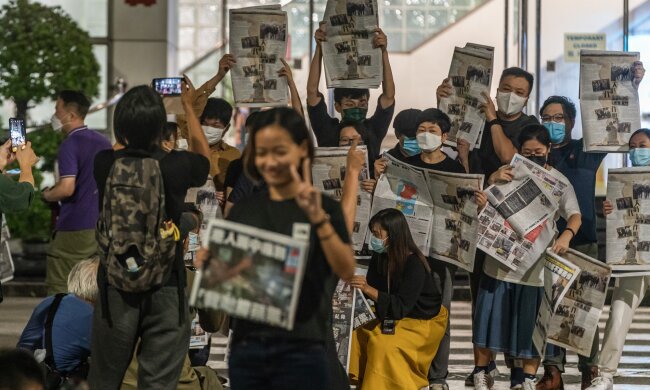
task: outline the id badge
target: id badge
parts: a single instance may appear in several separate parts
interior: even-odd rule
[[[382,334],[390,335],[394,335],[395,333],[395,320],[388,319],[384,319],[382,322],[381,328]]]

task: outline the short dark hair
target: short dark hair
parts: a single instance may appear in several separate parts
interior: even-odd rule
[[[254,123],[261,112],[262,111],[253,111],[248,114],[248,115],[245,122],[245,126],[248,130],[249,129],[253,126],[253,122]]]
[[[232,105],[225,100],[221,98],[209,98],[203,111],[200,118],[200,121],[203,122],[207,119],[216,119],[225,125],[224,126],[229,124],[231,120],[233,109]]]
[[[629,146],[629,143],[633,137],[639,134],[645,134],[649,139],[650,137],[650,129],[646,128],[641,128],[632,133],[629,139],[628,144]]]
[[[398,137],[401,135],[411,138],[415,137],[418,125],[417,120],[418,116],[422,111],[418,109],[409,109],[403,110],[396,115],[393,122],[393,126],[395,131],[395,135]]]
[[[141,85],[133,88],[126,92],[116,106],[114,114],[114,134],[119,143],[128,148],[146,150],[150,150],[158,145],[162,138],[163,129],[166,123],[166,113],[162,99],[159,94],[150,87],[145,85]]]
[[[163,141],[167,141],[171,140],[172,136],[177,137],[178,127],[177,123],[173,122],[166,122],[165,127],[164,125],[161,138]]]
[[[544,110],[551,104],[561,104],[565,118],[569,118],[572,124],[575,125],[575,121],[577,113],[576,107],[574,103],[567,97],[555,95],[547,98],[544,102],[540,110],[540,119],[543,114]]]
[[[41,385],[45,388],[45,381],[44,374],[38,362],[34,359],[33,355],[23,350],[11,349],[0,350],[0,389],[15,390],[21,390],[27,387],[30,383],[35,382]]]
[[[361,137],[361,138],[364,142],[364,144],[367,140],[368,131],[366,125],[362,122],[364,121],[342,121],[341,123],[340,121],[338,128],[338,132],[339,136],[342,129],[348,127],[353,127]]]
[[[91,103],[84,93],[80,91],[70,90],[63,90],[58,93],[57,98],[62,100],[63,104],[66,109],[73,110],[77,115],[83,119],[85,119],[90,107]]]
[[[434,108],[424,109],[417,117],[416,124],[416,129],[424,122],[430,122],[438,125],[440,128],[443,134],[448,133],[451,128],[451,123],[449,117],[445,113],[438,109]]]
[[[334,99],[335,103],[341,103],[343,98],[355,99],[359,99],[364,97],[369,98],[370,94],[369,89],[345,88],[334,88]]]
[[[530,140],[536,140],[542,144],[550,146],[552,144],[549,132],[546,127],[540,124],[531,124],[524,127],[519,135],[518,140],[520,147],[522,147],[524,143]]]
[[[303,117],[292,108],[284,107],[280,107],[260,112],[256,117],[249,131],[248,143],[245,155],[243,159],[244,165],[244,172],[252,179],[259,182],[262,178],[255,165],[255,155],[256,151],[255,138],[257,132],[269,126],[276,125],[288,132],[293,142],[298,145],[307,142],[308,152],[308,158],[313,162],[314,152],[314,147],[311,136]],[[301,167],[297,168],[301,171]]]
[[[510,76],[524,78],[528,82],[529,86],[528,95],[532,92],[534,81],[534,76],[530,73],[518,67],[511,67],[504,70],[503,71],[500,78],[500,82],[506,77]]]

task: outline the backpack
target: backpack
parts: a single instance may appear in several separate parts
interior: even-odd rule
[[[106,272],[108,284],[122,291],[134,293],[143,292],[162,285],[174,262],[176,243],[179,238],[178,228],[172,222],[167,220],[165,208],[165,193],[163,179],[159,164],[161,156],[139,155],[132,153],[116,158],[107,177],[100,215],[97,224],[96,235],[100,250],[100,261]]]

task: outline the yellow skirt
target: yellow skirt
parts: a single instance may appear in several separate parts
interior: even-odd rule
[[[358,384],[357,388],[361,390],[418,390],[428,385],[427,374],[432,361],[435,356],[446,329],[448,320],[448,310],[442,305],[439,314],[432,319],[424,320],[406,318],[396,322],[395,335],[385,335],[381,333],[381,326],[378,320],[373,321],[353,331],[349,368],[349,374],[352,384]]]

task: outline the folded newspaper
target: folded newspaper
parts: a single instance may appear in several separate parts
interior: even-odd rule
[[[270,5],[233,9],[229,10],[230,22],[230,51],[237,61],[231,71],[234,99],[237,106],[259,107],[276,106],[286,106],[288,102],[288,85],[285,77],[279,77],[278,72],[284,67],[280,59],[285,57],[287,50],[288,35],[287,20],[287,13],[281,10],[280,5]]]
[[[633,85],[634,73],[634,62],[639,60],[640,56],[639,52],[622,52],[582,50],[580,54],[580,104],[585,151],[626,152],[628,148],[628,142],[632,132],[641,127],[639,99],[637,88]]]
[[[445,144],[455,147],[459,139],[464,139],[470,144],[470,150],[480,147],[481,136],[485,122],[485,116],[478,107],[485,101],[484,93],[490,94],[491,82],[493,72],[494,48],[475,44],[467,43],[464,48],[456,47],[452,59],[448,77],[453,89],[452,96],[440,99],[439,108],[449,116],[452,126]]]
[[[377,0],[328,0],[326,6],[322,24],[327,36],[327,40],[322,45],[326,84],[328,88],[378,88],[382,81],[382,56],[381,49],[373,47],[374,30],[378,27],[378,7]]]
[[[197,271],[190,299],[190,305],[204,309],[222,310],[236,317],[259,322],[291,330],[293,327],[308,250],[307,242],[276,233],[225,220],[211,219],[202,241],[209,243],[211,258],[204,268]]]
[[[4,283],[9,281],[13,279],[15,270],[11,252],[10,250],[9,241],[8,241],[11,237],[10,233],[5,216],[3,214],[2,216],[0,232],[0,282]]]
[[[349,368],[349,358],[353,328],[354,304],[354,298],[355,292],[353,288],[343,280],[339,280],[332,299],[332,317],[333,315],[332,325],[336,350],[339,360],[347,372]]]
[[[610,169],[608,173],[607,198],[614,205],[614,211],[606,217],[606,238],[607,262],[617,277],[634,276],[636,272],[650,271],[650,167],[635,167],[631,168]]]

